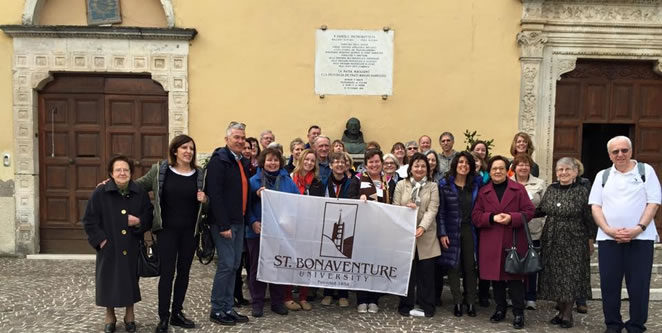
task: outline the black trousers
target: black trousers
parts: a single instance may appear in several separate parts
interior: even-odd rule
[[[183,310],[183,305],[189,282],[189,275],[196,247],[196,241],[193,228],[187,229],[164,228],[157,234],[158,238],[158,248],[160,259],[160,276],[158,286],[158,311],[160,319],[165,319],[169,317],[170,303],[172,295],[172,313],[177,313]],[[173,290],[173,279],[174,281],[174,293]]]
[[[382,294],[381,293],[366,291],[356,291],[357,303],[357,305],[364,304],[369,304],[371,303],[378,304],[379,298],[380,298]]]
[[[420,260],[416,252],[412,265],[409,281],[408,293],[406,297],[400,297],[399,308],[399,312],[408,312],[413,309],[417,300],[426,315],[434,315],[435,311],[434,294],[435,281],[434,280],[435,258]]]
[[[441,299],[444,282],[443,281],[443,276],[447,274],[447,269],[439,264],[435,264],[434,271],[434,298],[435,304],[441,304]]]
[[[645,324],[647,320],[650,290],[650,286],[654,249],[654,242],[646,240],[634,240],[628,243],[618,243],[614,241],[598,241],[599,247],[598,256],[603,309],[606,326],[619,331],[624,327],[630,332],[635,333],[646,331]],[[621,288],[624,277],[629,298],[629,310],[630,320],[623,323],[620,311],[621,301]]]
[[[513,304],[513,315],[523,315],[524,311],[524,292],[525,290],[523,280],[509,280],[507,281],[492,281],[492,286],[494,294],[494,298],[496,305],[496,310],[501,311],[505,313],[507,308],[506,293],[506,289],[507,287]]]

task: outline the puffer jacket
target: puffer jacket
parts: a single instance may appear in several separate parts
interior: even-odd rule
[[[248,218],[245,229],[245,238],[249,239],[260,238],[259,234],[255,233],[252,227],[253,223],[262,221],[262,210],[261,197],[258,196],[256,192],[263,186],[263,169],[258,167],[255,175],[250,178],[250,188],[249,192],[251,197],[251,205],[248,210]],[[277,181],[279,185],[278,188],[272,188],[271,190],[295,194],[300,194],[300,193],[295,183],[294,183],[285,169],[281,168],[278,176],[279,180]]]

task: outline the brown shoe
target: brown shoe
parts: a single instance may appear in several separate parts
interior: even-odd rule
[[[586,314],[588,311],[588,309],[587,305],[578,305],[577,308],[577,312],[582,314]]]
[[[302,307],[298,304],[292,300],[288,301],[287,300],[284,304],[286,308],[290,311],[298,311],[302,309]]]
[[[310,311],[312,310],[312,306],[308,301],[304,300],[302,300],[301,302],[300,300],[300,305],[303,311]]]
[[[326,296],[322,299],[321,303],[322,305],[327,306],[331,305],[333,299],[332,296]]]
[[[338,303],[340,308],[341,307],[348,307],[349,305],[348,299],[343,297],[344,298],[339,298]]]

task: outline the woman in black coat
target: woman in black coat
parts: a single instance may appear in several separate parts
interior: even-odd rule
[[[98,187],[93,193],[87,205],[83,221],[90,245],[97,251],[96,260],[96,304],[106,308],[105,323],[105,332],[114,332],[116,324],[115,307],[125,307],[125,327],[128,332],[135,332],[136,328],[133,304],[141,300],[138,279],[137,265],[139,253],[139,242],[145,232],[152,227],[153,208],[148,196],[142,187],[134,183],[131,179],[134,167],[132,161],[124,156],[115,156],[108,165],[108,172],[112,180]]]

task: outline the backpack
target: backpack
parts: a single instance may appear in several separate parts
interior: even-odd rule
[[[645,163],[637,163],[637,168],[639,173],[643,183],[646,181],[645,172]],[[604,171],[602,175],[602,187],[604,187],[608,179],[612,166],[608,168],[603,170]]]

